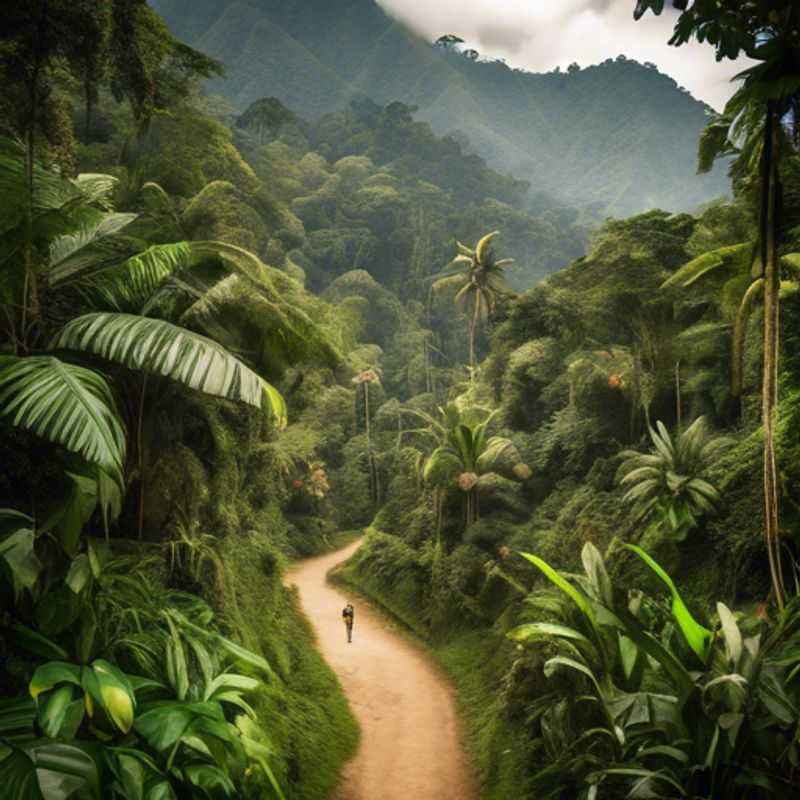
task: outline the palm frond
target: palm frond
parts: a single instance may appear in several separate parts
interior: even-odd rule
[[[500,231],[494,231],[482,237],[475,248],[475,260],[480,264],[484,264],[493,240],[500,235]]]
[[[268,407],[272,413],[272,406],[264,391],[261,378],[217,343],[207,338],[164,321],[125,314],[100,312],[82,316],[68,323],[53,340],[53,348],[84,352],[88,352],[131,369],[150,371],[207,394],[246,403],[258,408]]]
[[[726,115],[721,115],[713,119],[702,132],[698,147],[698,173],[703,174],[710,172],[717,159],[725,156],[734,155],[737,151],[730,139],[731,118]]]
[[[57,285],[77,276],[82,272],[88,269],[98,260],[96,255],[83,252],[108,237],[117,233],[129,225],[137,218],[136,214],[96,212],[93,219],[73,233],[57,237],[51,242],[48,266],[50,281],[53,285]]]
[[[724,247],[704,254],[694,259],[679,269],[662,284],[662,288],[666,288],[679,285],[685,288],[691,285],[705,275],[710,272],[724,266],[729,267],[734,264],[739,257],[752,252],[753,247],[752,243],[741,243],[736,245]]]
[[[172,244],[156,245],[127,260],[122,264],[83,281],[89,293],[95,295],[110,308],[122,311],[139,311],[144,307],[167,278],[184,269],[190,264],[192,257],[191,246],[186,242]]]
[[[76,186],[80,191],[85,202],[99,205],[107,209],[111,209],[114,191],[119,181],[115,176],[105,174],[85,173],[77,176],[74,182]]]
[[[107,382],[101,375],[89,369],[64,362],[52,356],[0,359],[0,415],[9,418],[13,425],[28,430],[45,439],[81,455],[88,461],[97,465],[121,485],[126,449],[126,432]]]
[[[323,329],[300,307],[284,299],[267,283],[262,283],[262,291],[257,292],[238,275],[232,275],[220,281],[184,312],[180,322],[201,328],[212,337],[235,349],[248,348],[254,361],[264,372],[279,371],[299,362],[314,362],[333,367],[341,361],[340,352]]]
[[[143,184],[140,191],[146,202],[156,210],[165,213],[172,213],[173,209],[173,203],[168,193],[164,190],[162,186],[156,182],[148,181]]]
[[[463,285],[466,279],[463,270],[456,273],[444,274],[440,274],[431,286],[431,290],[436,293],[459,286]],[[468,282],[467,287],[472,286]]]

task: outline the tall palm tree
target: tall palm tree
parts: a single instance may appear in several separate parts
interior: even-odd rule
[[[513,292],[503,278],[503,272],[506,267],[513,263],[513,259],[496,260],[492,245],[493,240],[500,234],[498,230],[481,237],[474,250],[457,241],[458,254],[446,269],[435,277],[431,287],[432,293],[456,282],[460,286],[453,301],[467,315],[469,327],[469,361],[470,371],[474,374],[476,366],[475,338],[478,325],[486,321],[494,311],[499,297]]]
[[[737,76],[742,82],[741,87],[727,104],[723,114],[711,123],[701,142],[701,168],[709,168],[718,156],[736,154],[733,170],[743,174],[760,173],[759,245],[761,272],[756,278],[763,278],[764,307],[762,405],[762,421],[764,433],[763,470],[765,532],[774,596],[780,609],[786,604],[780,543],[777,465],[775,443],[775,421],[778,393],[780,267],[778,253],[781,160],[800,130],[800,9],[796,0],[774,0],[743,3],[739,0],[696,0],[689,6],[685,0],[673,0],[673,5],[679,10],[671,43],[679,46],[695,38],[714,45],[718,59],[737,58],[742,51],[757,63]],[[634,14],[637,19],[650,10],[661,14],[664,0],[637,0]]]
[[[367,441],[367,449],[369,480],[370,499],[373,504],[378,505],[380,501],[379,473],[374,453],[371,429],[370,386],[374,384],[381,386],[380,371],[375,368],[367,368],[352,378],[352,385],[357,386],[361,385],[363,392],[365,432]]]

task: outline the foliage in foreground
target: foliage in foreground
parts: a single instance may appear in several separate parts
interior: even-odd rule
[[[238,798],[246,768],[262,770],[278,797],[283,796],[268,763],[269,750],[253,724],[255,713],[247,700],[272,673],[265,659],[218,634],[212,611],[199,598],[182,592],[159,590],[148,574],[158,565],[155,559],[112,558],[108,549],[89,543],[87,552],[75,559],[65,581],[48,593],[39,585],[33,592],[51,600],[49,616],[40,616],[38,628],[47,632],[48,636],[8,617],[2,624],[13,637],[14,649],[37,664],[30,681],[28,698],[20,696],[0,700],[0,781],[17,800],[47,800],[73,798],[84,800],[176,800],[180,798]]]
[[[598,550],[588,542],[582,552],[584,575],[565,576],[534,555],[524,554],[561,592],[560,597],[530,596],[529,601],[540,614],[546,609],[552,622],[533,622],[518,627],[509,635],[520,642],[555,642],[559,652],[543,666],[553,685],[552,691],[532,701],[527,713],[536,725],[549,763],[533,778],[539,797],[618,798],[738,798],[756,800],[791,794],[800,788],[796,774],[800,752],[796,729],[800,702],[800,602],[795,599],[771,625],[755,617],[734,614],[724,603],[717,603],[717,625],[712,633],[693,618],[671,578],[641,549],[628,545],[667,587],[671,596],[671,613],[667,615],[651,597],[637,592],[626,596],[611,581]]]

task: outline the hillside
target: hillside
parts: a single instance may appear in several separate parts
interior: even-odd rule
[[[709,177],[695,175],[696,140],[706,121],[708,108],[654,68],[622,58],[573,72],[536,74],[513,70],[501,62],[477,62],[429,44],[384,13],[373,0],[302,0],[225,0],[221,1],[157,0],[154,4],[178,35],[227,64],[229,77],[212,85],[241,111],[260,97],[275,96],[304,117],[315,118],[344,106],[354,94],[364,93],[383,105],[396,100],[419,107],[419,116],[441,134],[461,129],[469,138],[472,147],[494,166],[531,181],[533,195],[541,191],[577,207],[598,204],[602,214],[621,216],[657,207],[675,211],[689,210],[729,191],[722,167]]]

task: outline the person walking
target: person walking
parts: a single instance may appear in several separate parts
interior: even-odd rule
[[[352,633],[354,621],[354,608],[352,604],[348,603],[342,611],[342,617],[346,628],[348,644],[352,642]]]

